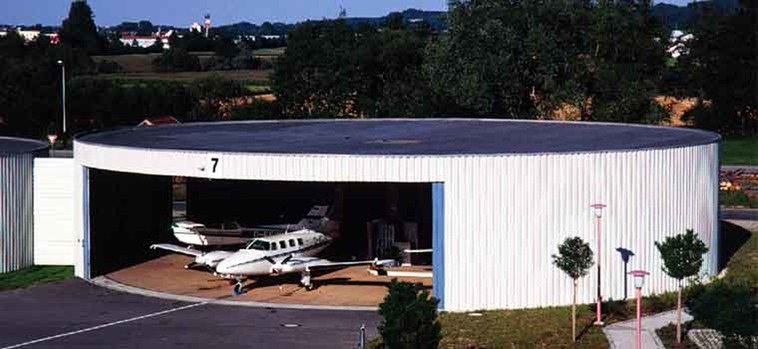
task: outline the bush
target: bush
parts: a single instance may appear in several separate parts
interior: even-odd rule
[[[117,62],[109,60],[103,60],[98,63],[97,68],[97,72],[102,74],[117,73],[122,71],[123,69]]]
[[[235,108],[232,112],[231,120],[269,120],[281,118],[281,112],[278,105],[275,101],[271,102],[260,99],[256,99],[251,103],[243,107]]]
[[[707,287],[701,293],[695,300],[690,310],[694,318],[708,327],[719,331],[724,337],[725,344],[729,347],[753,348],[758,342],[751,336],[758,336],[758,309],[752,298],[753,296],[749,287],[744,285],[731,285],[721,281],[717,281]]]
[[[419,282],[415,284],[398,281],[394,278],[388,287],[389,291],[383,302],[379,307],[379,312],[384,318],[379,327],[379,331],[386,349],[414,349],[437,348],[441,337],[441,327],[437,319],[437,306],[440,301],[430,296],[429,291],[425,290]]]
[[[749,196],[745,192],[741,190],[734,191],[719,191],[719,201],[721,205],[728,206],[758,207],[758,200],[751,200]]]
[[[160,57],[156,58],[153,62],[156,71],[165,72],[201,71],[201,67],[200,62],[198,57],[189,53],[185,50],[180,48],[173,48],[164,52]]]

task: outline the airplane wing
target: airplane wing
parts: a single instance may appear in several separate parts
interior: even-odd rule
[[[155,244],[150,246],[150,249],[158,249],[165,250],[177,253],[191,256],[196,257],[203,255],[203,252],[194,249],[181,247],[176,245],[170,244]]]
[[[306,268],[313,270],[325,269],[359,265],[371,265],[377,267],[394,266],[397,262],[391,259],[379,260],[350,261],[344,262],[336,262],[314,257],[294,257],[282,263],[296,269]]]
[[[430,253],[433,253],[433,250],[431,249],[407,249],[402,251],[405,253],[412,254]]]

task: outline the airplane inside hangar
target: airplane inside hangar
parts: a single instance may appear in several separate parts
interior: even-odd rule
[[[329,236],[330,244],[318,253],[318,257],[332,262],[330,270],[342,267],[341,263],[355,263],[362,261],[392,260],[404,265],[431,266],[431,253],[405,253],[410,251],[430,249],[432,245],[432,184],[416,183],[347,183],[233,180],[184,177],[154,176],[90,169],[89,173],[91,277],[106,275],[153,260],[166,258],[166,250],[148,248],[155,245],[171,245],[184,250],[190,256],[219,250],[234,252],[256,239],[249,235],[240,240],[204,240],[200,243],[182,239],[176,227],[189,227],[188,231],[197,235],[198,227],[219,231],[226,236],[257,227],[283,227],[278,233],[293,233],[307,227],[296,225],[316,209],[322,209],[314,219],[323,220],[323,224],[307,228]],[[286,264],[303,263],[281,253],[270,259],[272,266],[282,262]],[[199,268],[198,272],[215,271],[215,264],[211,270]],[[324,262],[311,260],[321,268]],[[266,234],[276,234],[269,229]],[[294,249],[292,255],[300,255]]]

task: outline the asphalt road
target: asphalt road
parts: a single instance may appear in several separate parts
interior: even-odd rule
[[[13,348],[172,348],[202,347],[219,348],[354,348],[357,341],[360,325],[365,322],[369,339],[376,335],[376,327],[381,318],[375,312],[342,311],[282,310],[176,302],[117,292],[92,285],[77,278],[59,283],[42,285],[20,290],[0,292],[0,349]],[[299,324],[294,329],[283,324]]]
[[[721,216],[720,219],[735,220],[743,220],[758,221],[758,209],[740,208],[721,208],[720,212]]]

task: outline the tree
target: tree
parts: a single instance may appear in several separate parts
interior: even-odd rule
[[[695,320],[710,328],[717,330],[724,336],[724,348],[757,348],[758,342],[758,306],[753,299],[753,295],[749,286],[745,285],[731,285],[722,280],[718,280],[707,286],[703,292],[695,298],[690,310]]]
[[[192,94],[198,101],[195,109],[190,112],[189,119],[196,121],[210,121],[227,120],[231,118],[234,107],[239,103],[235,101],[235,98],[243,96],[246,92],[239,82],[225,79],[217,74],[209,77],[193,81],[189,88]]]
[[[586,243],[579,237],[568,238],[558,247],[559,255],[552,255],[554,265],[571,277],[573,281],[572,325],[572,339],[576,342],[576,298],[579,278],[587,275],[591,266],[594,264],[593,259],[593,253],[588,243]]]
[[[93,13],[86,1],[72,1],[68,17],[64,20],[59,33],[61,43],[71,46],[73,48],[84,49],[90,54],[95,54],[99,52],[104,45],[103,39],[99,37],[93,17]]]
[[[633,122],[654,122],[664,115],[652,99],[657,93],[657,82],[666,56],[664,43],[656,38],[669,37],[663,27],[632,2],[593,2],[581,0],[513,1],[472,0],[467,1],[450,1],[449,32],[431,45],[425,67],[433,89],[444,99],[452,100],[470,115],[518,118],[557,118],[562,110],[575,110],[570,119]]]
[[[419,283],[414,284],[405,282],[399,282],[394,278],[388,286],[389,291],[383,302],[379,306],[379,312],[384,318],[379,327],[379,332],[387,349],[418,349],[437,348],[441,337],[441,327],[437,319],[437,307],[439,300],[431,297],[428,291]]]
[[[308,22],[299,25],[290,33],[288,49],[276,64],[272,87],[286,115],[297,117],[424,117],[432,115],[436,104],[422,68],[424,60],[424,47],[430,38],[422,32],[417,32],[402,26],[397,29],[379,28],[366,24],[353,28],[343,20],[334,21]]]
[[[198,57],[181,48],[171,48],[171,49],[164,51],[162,55],[153,60],[153,64],[157,71],[164,72],[173,72],[196,71],[201,70],[200,62]]]
[[[692,120],[697,127],[713,130],[726,134],[754,135],[758,133],[758,62],[756,48],[758,44],[758,32],[756,28],[758,21],[758,0],[742,0],[742,6],[731,14],[725,14],[713,4],[704,7],[703,12],[692,27],[693,40],[687,43],[688,53],[682,56],[680,60],[679,75],[688,79],[690,89],[686,93],[698,97],[698,105],[685,115],[686,119]]]
[[[699,238],[692,229],[687,229],[686,233],[666,238],[663,243],[657,241],[655,244],[663,259],[664,263],[662,270],[669,276],[678,280],[677,321],[677,343],[681,345],[681,311],[682,279],[696,275],[700,270],[703,263],[703,256],[708,250],[707,246]]]

